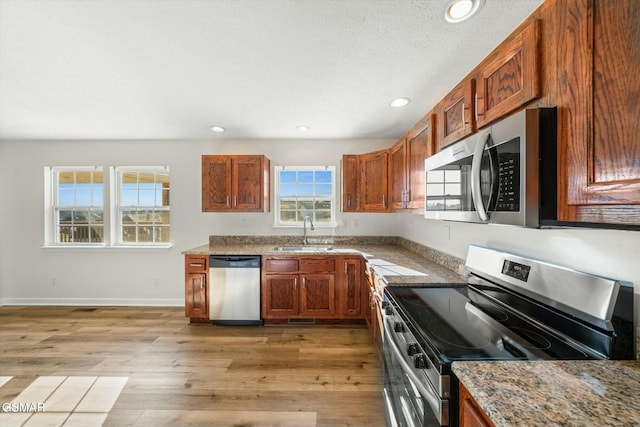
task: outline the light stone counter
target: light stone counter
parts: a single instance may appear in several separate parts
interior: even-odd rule
[[[497,427],[538,427],[543,426],[582,427],[593,426],[640,427],[640,361],[616,361],[604,360],[600,361],[453,362],[453,371]]]
[[[404,239],[393,237],[323,237],[317,238],[308,246],[330,246],[333,250],[325,251],[285,252],[277,250],[277,246],[300,246],[300,236],[289,237],[285,236],[210,236],[210,243],[183,251],[183,254],[236,255],[276,255],[280,256],[297,255],[362,255],[369,259],[383,259],[397,265],[422,273],[427,275],[389,275],[384,278],[390,286],[445,285],[453,283],[465,283],[462,269],[464,261],[449,255],[417,244]]]

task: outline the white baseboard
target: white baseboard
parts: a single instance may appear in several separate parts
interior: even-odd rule
[[[0,300],[0,305],[29,305],[74,306],[139,306],[162,307],[184,307],[185,304],[184,299],[160,298],[156,299],[142,298],[4,298]]]

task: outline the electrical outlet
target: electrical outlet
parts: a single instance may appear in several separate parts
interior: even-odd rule
[[[351,223],[352,228],[358,228],[358,221],[357,219],[353,219],[352,218]]]
[[[57,280],[55,276],[52,276],[51,279],[51,284],[52,286],[56,286],[57,284]]]
[[[154,276],[153,281],[154,286],[159,286],[160,282],[159,278]]]
[[[242,219],[242,228],[247,228],[247,219]]]

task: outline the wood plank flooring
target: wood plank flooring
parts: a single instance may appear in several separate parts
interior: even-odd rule
[[[0,413],[0,425],[77,426],[310,426],[384,426],[381,368],[368,331],[365,326],[297,326],[233,327],[188,324],[182,308],[134,307],[10,307],[0,307],[0,403],[12,402],[36,381],[41,381],[50,391],[40,389],[38,399],[44,399],[44,412],[21,414]],[[99,395],[111,386],[112,394]]]

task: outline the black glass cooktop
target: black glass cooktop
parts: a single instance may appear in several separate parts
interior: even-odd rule
[[[555,335],[537,326],[519,315],[504,308],[472,289],[462,288],[415,288],[398,287],[385,289],[385,293],[391,296],[390,300],[403,319],[423,346],[428,346],[438,357],[442,363],[450,363],[457,360],[514,360],[565,359],[569,360],[592,359],[595,358],[561,340]]]

